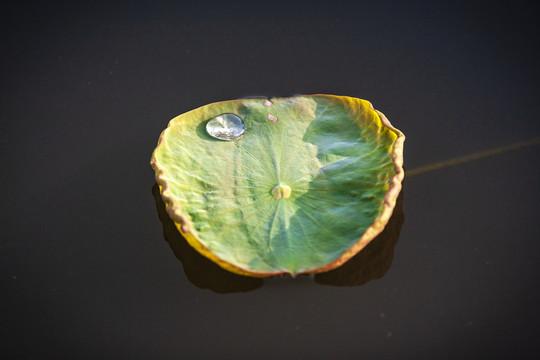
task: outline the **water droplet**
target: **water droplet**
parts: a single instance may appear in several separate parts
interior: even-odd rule
[[[267,114],[267,117],[268,121],[272,121],[271,122],[275,123],[279,120],[278,119],[276,116],[269,114]]]
[[[234,114],[222,114],[208,121],[206,127],[208,134],[215,138],[222,140],[229,141],[235,140],[241,137],[244,133],[246,129],[246,126],[243,120],[238,116]]]

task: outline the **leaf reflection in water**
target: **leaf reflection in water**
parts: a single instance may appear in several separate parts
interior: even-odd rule
[[[189,281],[197,287],[205,289],[209,289],[217,293],[223,293],[246,292],[259,288],[263,283],[262,279],[248,277],[239,275],[226,271],[210,260],[200,254],[190,246],[177,229],[174,223],[169,217],[165,209],[165,205],[161,197],[158,184],[154,184],[152,191],[156,203],[157,211],[163,227],[163,231],[165,239],[169,244],[175,255],[183,265],[184,271]]]
[[[315,280],[318,284],[337,286],[357,286],[362,285],[372,280],[382,278],[390,268],[393,260],[393,250],[398,241],[401,229],[404,222],[403,203],[403,188],[398,197],[394,211],[389,221],[383,231],[375,238],[361,251],[344,264],[333,270],[315,275]]]
[[[263,279],[238,275],[225,270],[193,249],[179,232],[174,223],[169,217],[165,209],[165,205],[161,197],[158,184],[154,184],[152,191],[156,204],[158,215],[163,226],[164,237],[169,244],[175,255],[183,265],[184,271],[189,281],[199,288],[208,289],[221,294],[227,293],[244,292],[255,290],[263,285]],[[347,262],[338,268],[324,273],[314,275],[315,282],[322,285],[341,286],[357,286],[362,285],[372,280],[382,278],[390,268],[393,258],[393,250],[397,243],[404,220],[403,207],[403,189],[398,198],[394,212],[384,230],[361,251]]]

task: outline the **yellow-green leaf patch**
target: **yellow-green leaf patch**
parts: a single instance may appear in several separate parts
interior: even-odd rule
[[[358,252],[383,229],[391,214],[403,180],[402,153],[404,137],[381,113],[373,109],[368,101],[348,97],[325,95],[311,95],[286,98],[234,100],[209,104],[174,118],[161,136],[152,157],[152,163],[169,215],[193,247],[228,270],[245,275],[260,276],[321,272],[335,268]],[[217,130],[211,126],[212,137],[207,130],[208,123],[221,116],[219,125],[227,126],[221,119],[235,120],[233,126],[244,126],[234,117],[225,114],[235,115],[243,121],[245,128],[239,136],[225,136],[225,140],[214,137]],[[229,134],[237,134],[233,128]]]

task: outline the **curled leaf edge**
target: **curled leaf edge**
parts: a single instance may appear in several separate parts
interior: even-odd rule
[[[401,131],[394,127],[383,113],[373,108],[373,106],[369,101],[369,106],[379,117],[383,126],[395,133],[397,137],[394,142],[391,156],[395,173],[389,181],[389,188],[385,195],[381,212],[355,243],[338,258],[322,266],[294,273],[283,270],[272,272],[264,272],[243,268],[222,259],[215,254],[194,235],[191,230],[191,223],[187,217],[182,214],[181,206],[175,200],[168,189],[168,185],[164,172],[157,159],[156,154],[171,124],[177,117],[173,118],[160,136],[156,148],[153,153],[150,164],[155,172],[156,183],[158,184],[162,198],[165,204],[168,215],[189,244],[200,253],[228,271],[241,275],[261,278],[289,274],[293,276],[300,274],[313,274],[325,272],[339,267],[359,252],[381,233],[387,224],[394,210],[397,200],[402,188],[402,184],[405,174],[403,166],[403,151],[405,136]],[[342,96],[322,94],[298,95],[305,97],[347,98]],[[229,101],[243,101],[239,99]]]

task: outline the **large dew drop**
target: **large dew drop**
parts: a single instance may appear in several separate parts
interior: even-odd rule
[[[228,114],[222,114],[208,121],[206,127],[208,134],[215,138],[222,140],[229,141],[235,140],[241,137],[244,133],[246,129],[246,126],[244,122],[239,116],[232,114],[226,113]]]

